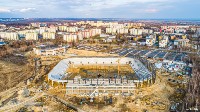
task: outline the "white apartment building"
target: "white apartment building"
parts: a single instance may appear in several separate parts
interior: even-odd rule
[[[185,25],[181,26],[171,25],[173,26],[161,26],[162,29],[187,29],[191,26],[183,26]]]
[[[146,45],[149,46],[153,46],[156,42],[156,35],[149,35],[151,36],[147,36],[146,39]]]
[[[101,33],[101,29],[90,29],[90,36],[100,35]]]
[[[72,27],[64,26],[60,26],[57,28],[61,31],[69,32],[73,32],[74,33],[78,31],[78,27]]]
[[[189,45],[189,39],[176,39],[178,40],[174,40],[174,45],[181,47],[188,47]]]
[[[78,31],[78,27],[67,27],[66,32],[73,32],[74,33]]]
[[[110,28],[116,28],[117,29],[124,28],[124,24],[112,24],[111,23]]]
[[[160,40],[159,41],[159,47],[163,48],[166,47],[167,47],[169,41],[169,37],[165,35],[166,36],[162,36],[164,37]]]
[[[42,33],[46,32],[46,27],[40,27],[39,30],[39,34],[44,34]]]
[[[5,38],[3,39],[12,40],[19,40],[19,38],[18,33],[14,32],[6,32],[5,34]]]
[[[77,34],[79,38],[79,40],[82,40],[84,38],[89,38],[96,35],[100,35],[101,33],[101,29],[90,29],[86,30],[77,32]]]
[[[80,21],[75,23],[79,24],[77,25],[83,25],[87,23],[84,21]]]
[[[78,32],[77,35],[77,36],[79,40],[83,40],[83,38],[84,38],[82,34]]]
[[[132,28],[134,29],[129,29],[131,35],[142,35],[143,31],[142,29],[138,29]]]
[[[26,33],[25,39],[28,40],[38,40],[38,33]]]
[[[18,33],[14,32],[0,32],[0,38],[10,40],[19,40],[19,36]]]
[[[18,31],[18,34],[21,35],[25,36],[27,32],[28,33],[39,33],[39,29],[36,29],[32,30],[24,30]]]
[[[31,26],[36,27],[40,27],[40,23],[30,23]]]
[[[117,33],[117,28],[106,28],[106,33],[115,33],[113,34]]]
[[[52,32],[56,33],[56,32],[58,28],[54,26],[51,26],[45,30],[48,32]]]
[[[90,38],[91,36],[91,34],[89,30],[85,30],[85,31],[78,32],[79,34],[83,36],[83,38]]]
[[[55,33],[53,32],[44,32],[43,35],[43,39],[55,39]]]
[[[77,42],[78,40],[78,35],[74,34],[73,34],[69,33],[71,34],[66,34],[63,36],[63,40],[69,42]]]
[[[58,30],[61,31],[66,31],[67,30],[67,26],[58,26]]]
[[[142,35],[144,33],[148,34],[152,34],[153,32],[153,30],[149,29],[139,29],[131,28],[133,29],[129,29],[131,35]]]
[[[104,25],[105,24],[101,21],[96,21],[98,22],[88,23],[92,26],[94,26],[99,27]]]
[[[6,32],[0,32],[0,38],[5,38],[6,36]]]
[[[121,29],[117,29],[117,33],[120,34],[128,34],[128,31],[130,31],[126,28],[119,28]]]
[[[187,29],[189,29],[190,26],[183,26],[185,25],[181,26],[171,25],[173,26],[161,26],[161,29],[165,31],[167,33],[185,33]]]

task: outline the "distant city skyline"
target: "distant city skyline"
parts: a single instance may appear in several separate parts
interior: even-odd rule
[[[138,18],[145,19],[147,18],[162,19],[166,18],[167,19],[179,18],[184,19],[199,19],[200,17],[199,13],[200,7],[200,0],[58,0],[36,0],[32,1],[28,0],[0,0],[0,18],[10,18],[14,17],[31,18]]]

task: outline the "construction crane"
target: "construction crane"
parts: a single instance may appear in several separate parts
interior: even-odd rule
[[[120,67],[120,63],[119,63],[121,59],[125,57],[129,54],[133,52],[134,51],[131,51],[126,54],[122,56],[116,61],[118,64],[118,75],[119,77]]]

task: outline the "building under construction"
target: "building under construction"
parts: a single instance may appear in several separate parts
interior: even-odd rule
[[[153,73],[148,70],[139,59],[136,59],[128,57],[76,57],[72,57],[70,58],[64,59],[59,62],[52,70],[48,75],[48,80],[51,81],[52,85],[56,82],[61,84],[66,85],[66,94],[76,94],[89,96],[93,96],[102,94],[106,95],[107,94],[111,94],[115,95],[120,94],[131,94],[135,92],[133,91],[139,87],[143,86],[144,82],[146,83],[144,84],[151,85],[154,81],[155,77]]]

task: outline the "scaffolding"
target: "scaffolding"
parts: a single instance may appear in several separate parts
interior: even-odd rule
[[[115,94],[126,93],[130,93],[128,94],[134,93],[135,88],[136,88],[134,80],[122,79],[118,79],[114,78],[116,79],[92,79],[84,80],[80,79],[76,80],[69,80],[68,84],[66,86],[66,94],[71,95],[84,95],[89,96],[95,92],[95,95],[105,94],[103,95],[110,94]]]

